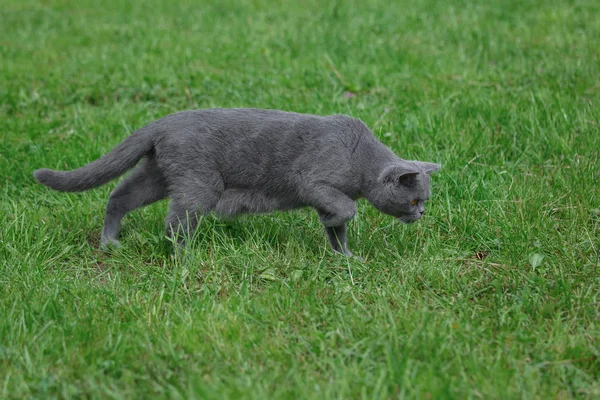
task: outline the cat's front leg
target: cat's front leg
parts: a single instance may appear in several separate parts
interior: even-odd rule
[[[331,245],[332,249],[336,252],[344,254],[351,257],[353,253],[348,250],[346,240],[346,223],[353,218],[356,213],[356,202],[339,190],[335,188],[326,186],[319,186],[314,188],[310,193],[311,199],[311,203],[319,213],[320,219],[325,228],[327,236]]]
[[[344,254],[349,257],[353,257],[353,254],[347,247],[346,231],[347,231],[345,222],[344,224],[338,226],[332,227],[325,227],[326,233],[329,240],[331,246],[334,251],[340,253]]]
[[[342,225],[353,218],[356,213],[356,202],[339,190],[335,188],[326,186],[319,186],[311,189],[307,195],[308,199],[307,203],[312,206],[318,211],[321,221],[325,227],[337,227]]]

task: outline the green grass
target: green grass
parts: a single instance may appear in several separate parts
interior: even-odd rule
[[[0,8],[0,398],[366,398],[598,398],[600,394],[600,57],[600,4],[597,0],[459,1],[218,1],[208,2],[56,1],[4,0]],[[362,201],[350,229],[350,249],[365,258],[365,263],[331,255],[316,215],[306,210],[222,222],[211,217],[199,232],[192,252],[181,262],[174,260],[162,226],[167,204],[160,203],[129,215],[123,224],[121,252],[106,254],[97,249],[106,200],[114,184],[81,194],[61,194],[34,183],[31,174],[36,167],[75,168],[105,153],[133,130],[177,110],[218,106],[273,108],[320,114],[346,113],[360,118],[401,157],[441,162],[444,168],[434,179],[427,218],[411,226],[400,225]]]

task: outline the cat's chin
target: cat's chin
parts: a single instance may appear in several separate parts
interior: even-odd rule
[[[411,224],[419,220],[420,218],[401,217],[400,217],[396,218],[401,222],[405,224]]]

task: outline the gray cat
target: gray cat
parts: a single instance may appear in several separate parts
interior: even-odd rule
[[[355,216],[357,198],[364,197],[377,209],[406,223],[411,223],[421,218],[430,194],[430,174],[440,168],[439,164],[400,159],[381,143],[361,121],[344,115],[319,116],[272,110],[250,109],[206,109],[180,112],[155,121],[133,133],[106,155],[80,168],[70,171],[38,170],[33,173],[37,181],[56,190],[68,192],[84,191],[102,185],[123,174],[144,159],[110,195],[101,238],[102,247],[119,244],[117,238],[121,220],[130,211],[168,197],[171,201],[166,222],[167,233],[183,246],[185,236],[192,235],[197,226],[199,216],[212,212],[225,218],[247,213],[266,213],[275,210],[288,210],[308,206],[316,209],[334,251],[352,256],[346,245],[346,223]]]

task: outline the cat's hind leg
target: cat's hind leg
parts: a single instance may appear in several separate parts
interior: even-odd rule
[[[183,192],[171,193],[171,201],[166,221],[166,225],[167,233],[170,238],[175,239],[178,252],[185,246],[186,239],[191,239],[198,225],[199,219],[202,215],[206,215],[214,209],[222,192],[222,182],[211,182],[211,184],[200,184],[196,181],[193,186],[187,182]]]
[[[105,248],[109,246],[113,246],[118,247],[119,243],[117,239],[120,227],[120,222],[127,213],[137,208],[151,204],[166,197],[168,193],[166,183],[153,157],[149,157],[144,163],[135,168],[133,172],[119,185],[114,189],[110,196],[106,209],[106,214],[101,239],[101,247]]]

